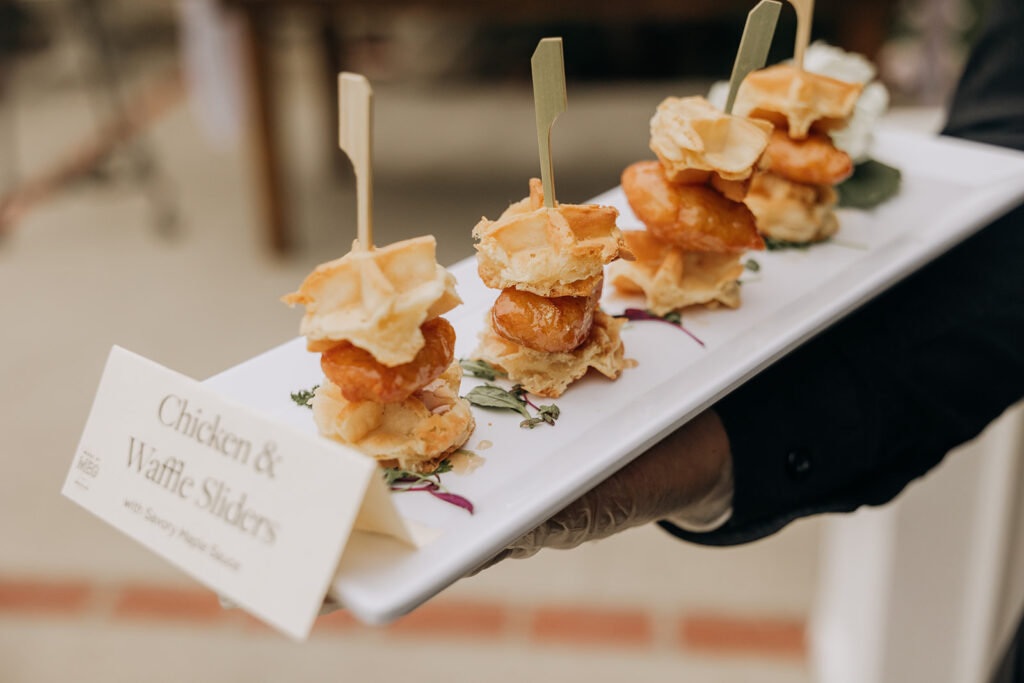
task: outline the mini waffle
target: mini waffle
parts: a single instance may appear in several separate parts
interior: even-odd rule
[[[622,174],[622,187],[632,209],[638,219],[659,238],[688,251],[742,252],[748,249],[763,249],[763,239],[758,234],[754,218],[743,204],[728,199],[709,187],[696,188],[671,182],[667,179],[662,165],[654,161],[632,163]],[[705,209],[684,196],[699,191],[709,205]],[[694,226],[693,216],[704,216],[699,226]]]
[[[740,305],[740,288],[737,281],[744,269],[738,253],[688,252],[660,241],[646,231],[625,231],[624,235],[627,245],[637,258],[632,262],[619,261],[610,265],[608,271],[609,282],[618,290],[627,294],[643,294],[646,299],[646,307],[656,314],[661,315],[693,305],[702,304],[719,304],[732,308]]]
[[[650,146],[664,166],[667,177],[673,182],[704,183],[712,172],[726,180],[742,180],[748,178],[766,147],[772,127],[768,122],[725,114],[699,95],[685,98],[670,97],[661,102],[650,122]]]
[[[812,126],[821,133],[845,127],[863,87],[860,83],[849,83],[806,71],[801,71],[790,65],[777,65],[761,70],[752,72],[745,78],[738,91],[734,109],[734,114],[768,120],[780,128],[787,129],[789,136],[795,139],[805,139]]]
[[[511,205],[495,222],[484,218],[473,229],[478,255],[478,273],[488,287],[498,289],[513,287],[546,297],[567,296],[586,296],[602,276],[604,265],[619,257],[622,249],[621,233],[616,226],[617,210],[606,206],[559,204],[554,208],[544,207],[540,180],[530,179],[530,197]]]
[[[306,308],[299,332],[307,337],[307,349],[315,352],[322,351],[345,339],[370,353],[380,362],[389,366],[410,362],[425,342],[419,328],[423,323],[452,309],[462,301],[455,291],[455,278],[436,262],[434,236],[422,236],[367,251],[356,247],[343,257],[320,265],[304,281],[298,291],[281,298],[288,305],[303,304]]]
[[[491,326],[489,314],[487,323],[480,335],[480,343],[473,353],[473,358],[484,360],[507,373],[509,379],[520,384],[529,392],[546,397],[559,397],[572,382],[582,377],[591,367],[611,379],[616,379],[624,368],[623,349],[620,333],[623,320],[614,318],[600,309],[595,312],[593,326],[587,340],[571,352],[553,353],[538,351],[510,342],[496,333]]]

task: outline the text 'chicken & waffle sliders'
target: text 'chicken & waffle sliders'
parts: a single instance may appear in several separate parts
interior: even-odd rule
[[[613,286],[624,293],[645,295],[647,308],[659,316],[694,304],[721,305],[736,308],[740,302],[738,278],[744,270],[740,260],[744,250],[765,248],[752,213],[742,202],[751,178],[768,143],[772,125],[765,122],[724,114],[700,96],[683,98],[669,97],[661,103],[651,121],[651,148],[660,160],[633,163],[623,172],[622,187],[634,213],[647,229],[623,232],[628,249],[637,257],[633,262],[616,262],[609,267],[608,277]]]
[[[834,211],[838,198],[833,186],[845,180],[853,171],[853,164],[847,153],[836,148],[828,133],[846,127],[863,86],[800,70],[790,65],[777,65],[748,74],[738,90],[735,106],[736,114],[769,121],[775,127],[764,156],[766,168],[755,173],[745,201],[756,217],[758,228],[763,236],[786,242],[803,243],[820,241],[836,233],[840,225]]]
[[[368,250],[360,249],[358,241],[347,255],[316,267],[297,291],[282,298],[288,305],[302,304],[307,308],[300,327],[310,351],[321,352],[321,367],[326,377],[312,398],[313,418],[321,434],[351,446],[379,461],[381,465],[421,472],[431,472],[444,457],[464,445],[475,426],[468,402],[458,396],[462,370],[454,357],[455,331],[442,315],[462,302],[455,290],[455,278],[436,262],[434,236],[423,236]]]
[[[617,210],[608,206],[559,204],[552,208],[545,207],[541,181],[535,178],[530,181],[530,196],[511,205],[495,222],[484,218],[473,228],[480,277],[488,287],[503,290],[488,314],[474,358],[485,360],[532,393],[555,398],[591,368],[615,380],[625,365],[620,331],[623,321],[611,317],[599,308],[604,265],[626,254],[621,233],[616,226]]]

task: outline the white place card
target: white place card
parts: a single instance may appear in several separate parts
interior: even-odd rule
[[[295,639],[307,637],[353,528],[389,535],[411,545],[414,539],[393,505],[374,460],[344,446],[302,432],[240,404],[183,375],[116,346],[111,351],[86,427],[64,486],[63,494],[190,574],[205,585]]]

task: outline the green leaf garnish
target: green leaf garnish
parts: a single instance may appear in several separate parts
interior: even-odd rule
[[[529,399],[527,390],[517,383],[509,391],[490,383],[473,388],[465,397],[471,404],[481,407],[513,410],[526,418],[520,423],[520,427],[531,429],[537,425],[543,423],[553,426],[560,415],[560,410],[555,404],[537,406]],[[538,412],[536,416],[531,415],[528,408],[532,408]]]
[[[759,272],[761,268],[759,262],[749,257],[744,264],[745,269],[754,272]]]
[[[389,487],[399,483],[431,483],[439,485],[440,483],[437,477],[452,470],[452,465],[448,459],[443,459],[432,472],[424,473],[419,473],[408,470],[397,468],[387,468],[383,470],[385,482]]]
[[[677,311],[671,311],[660,317],[664,320],[674,325],[682,325],[682,320],[681,313]],[[652,312],[648,311],[652,315],[657,315]]]
[[[560,415],[560,410],[557,406],[553,405],[543,405],[539,407],[537,416],[525,420],[520,423],[520,427],[531,429],[542,422],[553,426]]]
[[[774,251],[788,249],[806,250],[815,244],[814,242],[795,242],[777,239],[768,236],[764,236],[765,247],[769,251]]]
[[[464,397],[473,405],[480,407],[514,410],[526,418],[532,417],[526,408],[526,403],[514,393],[492,384],[475,387]]]
[[[301,390],[290,394],[291,399],[298,405],[303,407],[312,408],[311,401],[314,396],[315,391],[320,387],[316,385],[309,390]]]
[[[856,165],[853,173],[850,177],[835,188],[839,196],[839,206],[843,207],[863,209],[870,209],[886,201],[898,193],[901,183],[901,172],[897,169],[875,160],[869,160]]]
[[[463,370],[473,376],[481,378],[489,381],[493,381],[499,376],[506,376],[508,374],[496,368],[486,361],[482,360],[478,360],[460,359],[460,364]]]

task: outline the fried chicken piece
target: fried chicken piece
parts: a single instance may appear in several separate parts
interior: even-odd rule
[[[324,352],[321,357],[321,366],[324,373],[340,390],[346,400],[352,402],[369,401],[384,404],[401,402],[417,391],[442,375],[452,362],[454,356],[455,330],[445,318],[436,318],[423,324],[420,329],[425,341],[424,345],[411,362],[389,367],[379,362],[367,351],[355,346],[349,342],[342,342]]]
[[[635,214],[655,237],[665,242],[689,251],[740,252],[750,249],[764,249],[764,242],[758,234],[754,217],[745,205],[729,200],[711,188],[701,185],[682,185],[671,183],[666,177],[662,165],[654,161],[632,163],[622,174],[622,187]]]
[[[791,181],[812,185],[835,185],[849,177],[853,171],[853,164],[848,154],[836,148],[829,137],[824,134],[811,132],[804,140],[793,140],[785,131],[775,130],[772,134],[765,155],[768,160],[772,172]]]
[[[754,175],[749,192],[745,201],[756,217],[758,229],[765,236],[788,242],[803,243],[820,241],[836,233],[839,227],[838,220],[833,209],[837,202],[837,194],[830,186],[796,183],[772,172],[762,172]]]
[[[504,289],[495,302],[491,312],[491,324],[496,333],[508,340],[535,350],[554,353],[571,351],[582,344],[589,335],[602,289],[602,280],[588,296],[570,296],[547,298],[512,288]]]
[[[475,423],[468,401],[458,396],[462,373],[458,362],[452,362],[442,375],[400,402],[384,404],[371,401],[348,401],[338,386],[328,379],[316,391],[312,400],[313,418],[321,434],[352,447],[378,460],[382,467],[398,467],[418,472],[431,472],[440,460],[463,445],[474,429]]]

